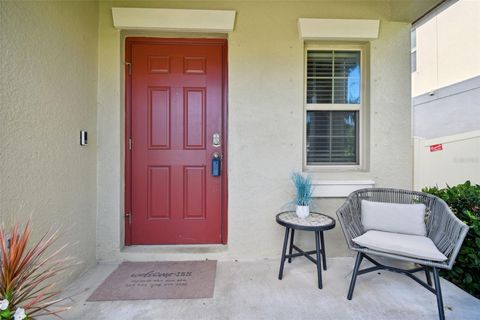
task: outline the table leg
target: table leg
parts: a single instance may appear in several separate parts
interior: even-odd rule
[[[327,269],[326,256],[325,246],[324,237],[323,231],[320,232],[321,242],[321,248],[322,258],[323,268],[326,272]]]
[[[320,232],[319,231],[315,231],[316,249],[316,255],[317,267],[318,287],[320,289],[322,289],[322,281],[321,258],[320,245],[319,234]]]
[[[285,264],[285,258],[287,247],[289,233],[290,229],[286,227],[285,234],[283,247],[282,254],[280,267],[278,279],[281,280],[283,276],[284,262]]]
[[[289,254],[290,255],[292,254],[293,250],[294,239],[295,229],[291,229],[290,241]],[[289,258],[288,259],[288,263],[291,263],[292,259],[291,257]]]

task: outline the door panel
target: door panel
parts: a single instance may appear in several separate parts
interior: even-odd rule
[[[148,103],[149,111],[148,115],[149,149],[170,149],[170,111],[171,107],[170,102],[170,88],[149,88],[149,98]]]
[[[148,192],[147,190],[148,211],[147,220],[159,219],[171,219],[170,192],[171,183],[170,176],[170,166],[159,166],[157,167],[149,167],[148,170]]]
[[[206,217],[205,195],[206,191],[206,170],[205,166],[196,166],[194,167],[184,167],[184,219],[205,219]]]
[[[224,109],[225,41],[201,43],[204,40],[174,41],[162,40],[146,42],[127,39],[127,49],[132,68],[129,83],[131,100],[129,126],[132,142],[129,172],[131,184],[126,190],[132,190],[127,204],[131,209],[131,222],[127,230],[130,244],[184,244],[221,243],[225,225],[224,203],[226,195],[225,169],[218,178],[211,175],[211,161],[213,153],[217,152],[225,155],[223,141],[221,147],[212,146],[212,137],[216,132],[225,138]]]
[[[184,88],[184,149],[206,149],[205,143],[206,113],[206,88]]]

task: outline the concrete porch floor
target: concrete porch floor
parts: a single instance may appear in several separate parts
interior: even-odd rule
[[[80,277],[65,290],[65,295],[76,294],[73,308],[62,315],[66,319],[251,319],[417,319],[438,319],[435,296],[405,276],[386,271],[359,276],[352,301],[345,299],[354,262],[353,258],[335,258],[327,260],[328,270],[323,272],[323,290],[316,288],[316,267],[304,258],[298,258],[286,265],[282,282],[277,279],[279,260],[243,261],[218,261],[214,298],[208,299],[126,301],[85,302],[95,288],[119,265],[102,263],[92,268]],[[480,319],[480,301],[447,281],[442,280],[446,319]]]

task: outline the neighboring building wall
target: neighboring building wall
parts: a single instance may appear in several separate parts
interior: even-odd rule
[[[33,224],[33,241],[52,227],[61,227],[62,233],[59,244],[71,243],[67,253],[83,263],[68,277],[61,278],[65,282],[95,263],[96,175],[96,113],[98,26],[98,3],[91,1],[38,2],[16,1],[0,1],[0,41],[1,45],[0,72],[1,93],[0,126],[0,221],[6,225],[14,221],[25,223],[31,216]],[[79,144],[79,132],[82,128],[89,131],[89,145],[82,148]]]
[[[417,71],[412,74],[412,96],[416,97],[426,93],[435,92],[439,89],[480,75],[480,61],[478,57],[480,50],[480,0],[459,0],[429,20],[414,27],[416,31],[417,45]]]
[[[460,0],[430,19],[415,26],[416,37],[417,71],[412,74],[413,112],[413,132],[415,143],[415,157],[414,184],[416,189],[434,185],[444,186],[457,184],[469,180],[479,183],[480,162],[478,150],[480,123],[480,60],[478,56],[480,49],[480,1]],[[444,144],[442,151],[430,152],[429,146],[435,144]]]
[[[381,19],[379,39],[370,42],[370,142],[369,167],[368,171],[324,172],[312,173],[315,179],[328,180],[374,180],[379,187],[412,188],[412,174],[410,84],[410,27],[408,23],[388,21],[390,14],[388,3],[375,1],[368,2],[312,1],[299,2],[201,1],[170,2],[156,1],[101,1],[99,27],[98,148],[98,192],[97,255],[100,260],[157,258],[166,259],[199,258],[191,253],[202,252],[201,257],[234,259],[279,257],[284,230],[275,223],[274,215],[291,197],[293,189],[290,179],[291,171],[302,167],[304,56],[304,45],[298,34],[296,21],[300,17]],[[123,217],[124,123],[122,47],[121,33],[112,26],[111,6],[218,9],[237,9],[236,29],[228,35],[229,101],[229,199],[228,246],[185,248],[170,246],[160,249],[154,247],[140,249],[151,254],[137,254],[134,247],[123,252]],[[335,230],[326,233],[328,257],[349,255],[343,236],[338,225]],[[343,198],[318,200],[322,212],[335,216],[335,210],[344,202]],[[299,239],[313,245],[312,236],[300,234]],[[172,36],[171,34],[149,33],[158,36]]]
[[[414,118],[413,122],[414,136],[416,137],[429,139],[478,130],[480,129],[480,76],[473,78],[445,87],[437,89],[435,95],[424,94],[413,98]]]
[[[472,131],[470,132],[432,139],[421,139],[415,138],[414,142],[415,166],[415,181],[414,188],[420,191],[423,187],[430,186],[438,186],[443,187],[447,185],[456,185],[469,180],[473,183],[480,184],[480,131]],[[430,146],[442,144],[442,150],[434,151],[430,151]]]

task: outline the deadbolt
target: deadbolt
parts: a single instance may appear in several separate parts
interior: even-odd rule
[[[212,137],[212,146],[215,147],[220,147],[221,145],[221,141],[220,134],[218,133],[214,133]]]

